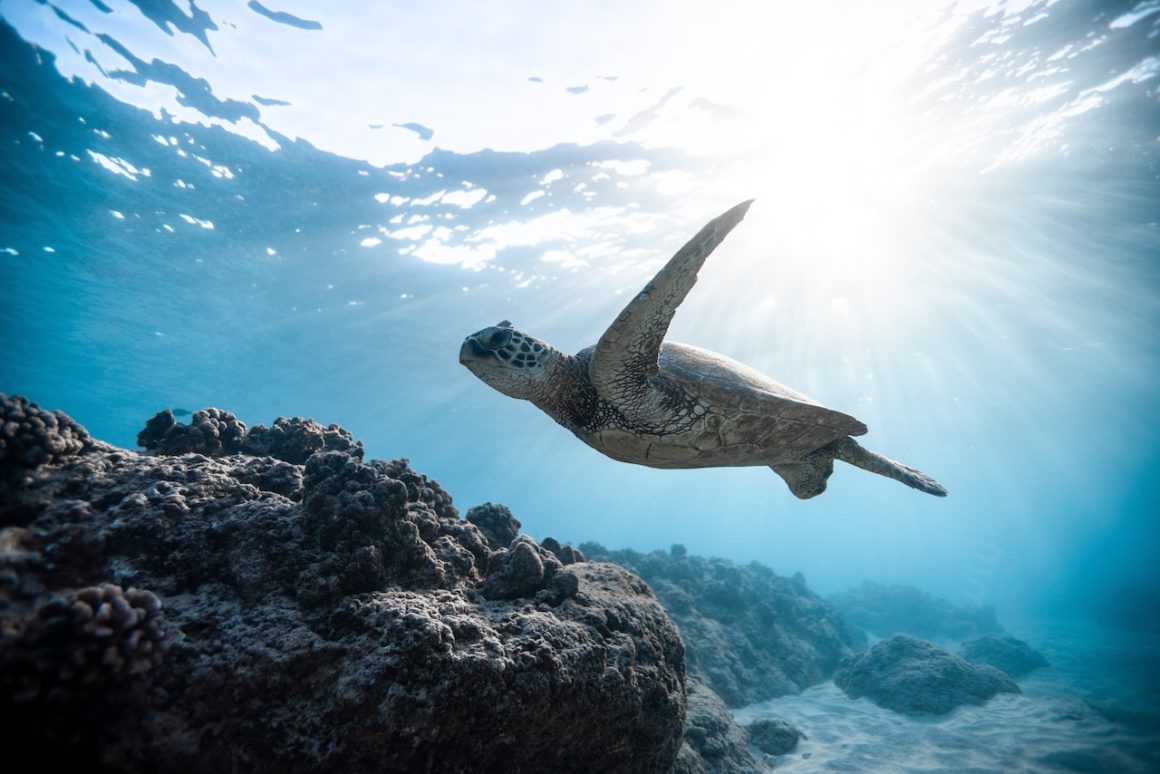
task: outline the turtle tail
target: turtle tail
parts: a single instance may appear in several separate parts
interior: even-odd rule
[[[863,447],[852,438],[847,437],[836,442],[838,459],[868,471],[891,478],[921,491],[944,498],[948,492],[944,487],[927,474],[909,467]]]

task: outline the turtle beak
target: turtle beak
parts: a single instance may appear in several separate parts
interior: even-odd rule
[[[484,360],[495,357],[494,352],[484,347],[475,336],[469,336],[464,341],[460,351],[459,358],[460,363],[466,365],[470,362]]]

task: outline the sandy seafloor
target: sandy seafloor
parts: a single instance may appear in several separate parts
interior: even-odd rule
[[[982,707],[964,706],[942,716],[907,717],[882,708],[867,699],[851,700],[831,682],[788,696],[733,711],[742,726],[762,717],[779,717],[796,725],[806,736],[791,755],[765,757],[777,771],[922,772],[1095,772],[1100,774],[1160,772],[1160,634],[1125,632],[1089,624],[1027,621],[1011,628],[1014,635],[1031,643],[1046,656],[1052,665],[1017,679],[1023,695],[1000,694]],[[953,643],[940,643],[954,651]]]

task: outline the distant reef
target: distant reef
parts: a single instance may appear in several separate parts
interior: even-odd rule
[[[1010,677],[1015,678],[1021,677],[1037,669],[1051,666],[1046,658],[1039,652],[1026,643],[1008,635],[988,635],[966,642],[961,647],[958,655],[969,661],[988,665],[998,669]]]
[[[880,638],[888,638],[898,634],[908,634],[919,638],[957,642],[1003,632],[993,607],[988,605],[974,606],[957,605],[910,586],[900,585],[884,585],[867,580],[859,587],[830,596],[828,600],[851,625],[862,628]]]
[[[658,551],[645,554],[631,550],[609,550],[596,543],[582,543],[580,549],[588,558],[612,561],[641,576],[650,585],[678,625],[686,645],[689,670],[733,708],[794,693],[828,680],[842,661],[867,645],[865,633],[848,626],[833,606],[809,590],[803,576],[783,577],[757,562],[742,566],[723,559],[708,559],[688,554],[683,545],[674,545],[668,552]]]
[[[682,748],[686,719],[685,651],[677,629],[644,581],[619,566],[588,561],[572,547],[526,537],[506,507],[488,504],[460,516],[447,492],[401,460],[363,462],[363,449],[345,430],[297,418],[249,429],[225,410],[198,411],[183,425],[167,411],[151,419],[140,438],[145,455],[104,444],[63,413],[44,410],[22,398],[0,396],[0,720],[29,765],[63,765],[83,771],[546,771],[671,772]],[[682,771],[714,770],[702,757],[745,762],[744,750],[728,752],[731,719],[711,724],[713,698],[697,699],[695,747],[682,754]]]

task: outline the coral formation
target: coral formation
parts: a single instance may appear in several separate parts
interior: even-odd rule
[[[345,429],[335,424],[324,427],[312,419],[294,418],[278,418],[269,429],[260,424],[250,429],[246,435],[242,445],[242,452],[252,455],[272,457],[293,464],[304,464],[312,454],[322,451],[341,451],[361,459],[363,455],[362,445]]]
[[[491,549],[496,550],[508,547],[518,534],[521,524],[506,506],[490,503],[486,503],[482,505],[470,508],[466,515],[466,520],[477,527],[484,534]]]
[[[580,562],[586,561],[586,558],[581,551],[568,544],[561,544],[555,538],[547,537],[541,543],[542,546],[550,551],[565,565]]]
[[[794,693],[828,679],[841,660],[865,643],[858,633],[848,628],[831,606],[808,590],[803,577],[785,578],[756,563],[741,567],[723,559],[706,559],[688,554],[681,545],[667,552],[610,551],[597,543],[582,543],[579,549],[590,559],[613,561],[645,578],[680,628],[687,647],[689,672],[699,677],[730,706],[736,707]]]
[[[168,455],[195,453],[211,456],[218,456],[240,453],[247,430],[245,424],[229,413],[216,408],[210,408],[194,413],[188,425],[177,421],[172,411],[167,409],[155,415],[137,437],[138,444],[150,453]]]
[[[963,704],[981,705],[1000,692],[1021,693],[1020,689],[1010,677],[993,667],[968,662],[931,643],[904,634],[877,644],[870,651],[857,655],[841,666],[834,676],[834,683],[851,698],[866,697],[883,707],[907,715],[944,714]]]
[[[483,595],[489,599],[509,599],[532,596],[552,582],[563,566],[553,553],[536,543],[529,536],[519,536],[505,549],[501,549],[492,555],[488,568],[487,579],[482,588]]]
[[[167,408],[150,419],[137,438],[138,445],[151,454],[174,455],[193,453],[216,456],[244,453],[248,455],[273,458],[297,465],[304,464],[311,455],[320,451],[342,451],[360,459],[364,456],[362,445],[346,430],[335,424],[324,427],[313,420],[299,417],[277,419],[270,429],[260,424],[250,429],[231,413],[215,408],[194,412],[188,425],[177,421],[174,412]]]
[[[147,672],[159,665],[168,643],[163,627],[160,601],[152,592],[105,583],[58,594],[53,593],[33,598],[12,588],[8,589],[9,604],[0,609],[0,620],[4,631],[2,657],[4,668],[0,675],[0,693],[11,697],[15,704],[35,702],[44,705],[71,705],[94,693]]]
[[[304,771],[461,770],[660,772],[670,771],[681,744],[685,717],[684,648],[677,630],[645,582],[617,566],[561,559],[569,548],[520,536],[494,548],[481,528],[461,518],[447,491],[402,461],[363,463],[361,447],[342,430],[288,419],[257,436],[229,413],[207,409],[182,426],[163,411],[142,434],[148,456],[99,443],[61,414],[55,424],[17,421],[4,437],[7,467],[14,458],[24,469],[0,488],[0,720],[40,764],[65,764],[75,769]],[[38,416],[22,398],[4,400],[4,417]],[[249,454],[255,448],[289,459]]]
[[[37,404],[19,396],[10,397],[0,392],[0,472],[6,472],[19,468],[34,468],[39,465],[56,462],[68,456],[78,454],[91,445],[91,438],[86,430],[60,411],[45,411]]]

